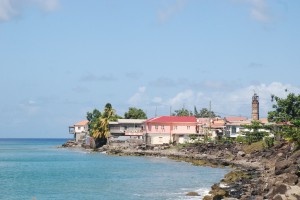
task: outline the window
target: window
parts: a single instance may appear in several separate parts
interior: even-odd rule
[[[174,126],[174,130],[177,130],[177,126]]]
[[[233,126],[232,129],[232,133],[235,134],[236,132],[236,127]]]
[[[187,126],[187,130],[190,130],[190,126]]]
[[[155,129],[158,129],[158,125],[155,125]]]
[[[162,124],[161,129],[164,129],[164,125],[163,126]]]

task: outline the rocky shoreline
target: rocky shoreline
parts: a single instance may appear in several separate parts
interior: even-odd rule
[[[213,144],[197,144],[179,148],[167,145],[146,147],[140,144],[132,143],[112,143],[95,150],[98,152],[105,152],[110,155],[127,156],[148,156],[167,157],[181,161],[189,162],[195,165],[215,167],[232,167],[234,170],[227,174],[220,182],[213,185],[209,194],[204,197],[205,200],[232,199],[257,200],[265,199],[288,200],[300,200],[300,150],[292,152],[290,144],[282,142],[274,147],[267,149],[252,150],[248,152],[242,144],[221,144],[217,145]],[[63,147],[80,147],[80,145],[73,144],[69,145],[64,144]],[[84,150],[89,147],[83,146]]]

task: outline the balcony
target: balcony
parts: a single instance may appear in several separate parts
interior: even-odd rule
[[[125,130],[125,136],[143,136],[143,130],[141,129],[129,129]]]
[[[75,134],[75,127],[74,126],[70,126],[69,129],[69,134]]]

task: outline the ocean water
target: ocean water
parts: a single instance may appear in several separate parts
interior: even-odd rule
[[[210,189],[211,185],[219,181],[231,170],[229,169],[222,169],[194,166],[188,163],[174,161],[167,158],[141,157],[130,157],[110,156],[100,153],[88,153],[76,150],[56,148],[67,140],[61,139],[0,139],[0,199],[7,200],[84,200],[136,200],[141,199],[145,200],[182,199],[201,199]],[[186,192],[195,191],[199,193],[202,197],[187,197]]]

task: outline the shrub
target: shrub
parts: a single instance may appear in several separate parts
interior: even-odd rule
[[[269,148],[273,146],[274,146],[274,138],[272,137],[264,137],[264,142],[267,148]]]
[[[247,139],[243,136],[237,136],[236,138],[236,142],[241,143],[246,143],[247,141]]]

